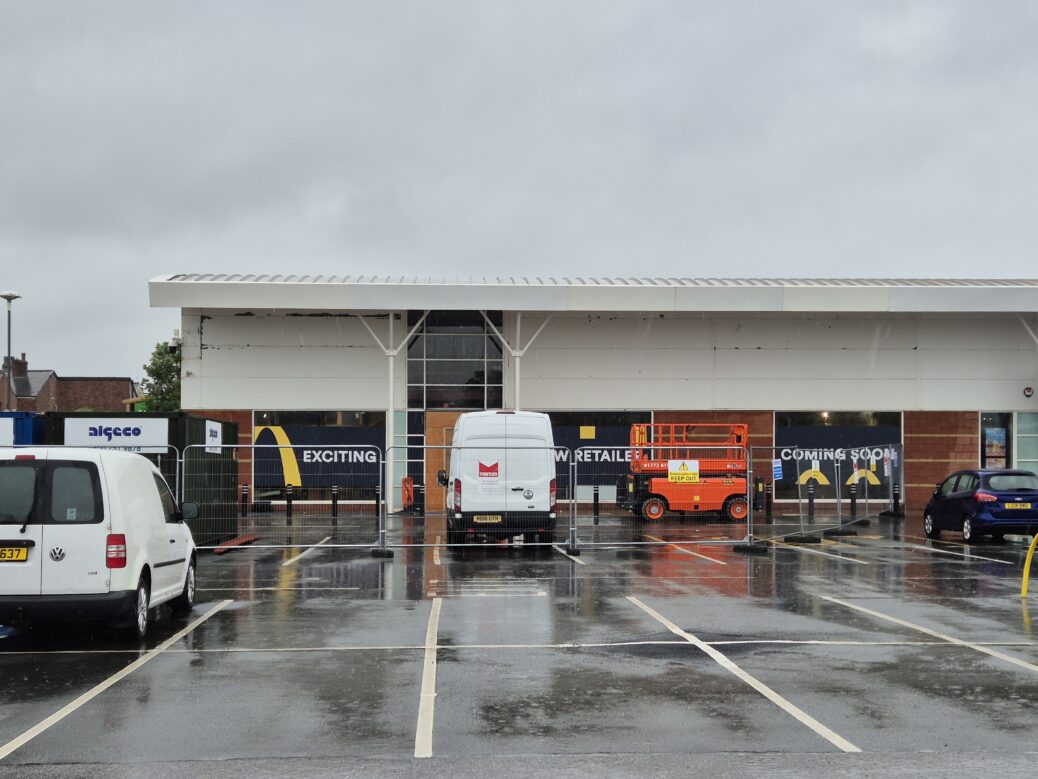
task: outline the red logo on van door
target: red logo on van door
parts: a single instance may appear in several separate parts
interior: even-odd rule
[[[494,463],[489,465],[479,462],[479,469],[478,474],[480,478],[499,478],[499,463]]]

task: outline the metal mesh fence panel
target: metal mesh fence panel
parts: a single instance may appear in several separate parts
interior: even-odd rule
[[[773,533],[800,532],[817,527],[835,527],[853,524],[878,516],[900,516],[903,511],[904,462],[901,444],[867,445],[830,448],[753,447],[751,454],[756,477],[751,489],[753,514],[759,524],[770,523]]]
[[[576,532],[580,545],[609,544],[709,543],[726,544],[744,540],[748,533],[748,457],[745,447],[683,445],[678,446],[650,447],[582,447],[575,452],[575,510]]]
[[[182,500],[199,504],[200,517],[190,524],[197,543],[204,548],[214,546],[233,537],[252,536],[258,546],[306,546],[323,542],[327,546],[371,546],[377,543],[384,468],[381,450],[372,446],[322,446],[257,445],[251,446],[188,446],[183,456]]]
[[[410,477],[390,489],[399,489],[402,511],[384,515],[384,546],[398,546],[444,545],[458,547],[498,543],[547,546],[566,539],[569,528],[568,513],[571,509],[569,464],[572,454],[564,447],[507,445],[502,441],[483,446],[443,446],[409,447],[408,473],[426,473],[423,482]],[[420,455],[424,468],[411,461]]]

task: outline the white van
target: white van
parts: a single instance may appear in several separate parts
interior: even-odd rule
[[[0,448],[0,624],[11,625],[43,620],[91,618],[105,619],[143,639],[147,629],[149,610],[168,601],[179,611],[189,611],[194,603],[196,554],[192,534],[183,521],[198,516],[197,504],[185,504],[181,513],[161,473],[143,456],[128,452],[71,447],[67,448]]]
[[[556,477],[554,443],[549,415],[534,412],[494,410],[461,414],[456,423],[452,443],[449,472],[439,471],[438,484],[447,487],[448,544],[460,544],[479,536],[499,539],[522,535],[525,542],[554,543],[556,524]]]

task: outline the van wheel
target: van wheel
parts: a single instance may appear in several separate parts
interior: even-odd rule
[[[146,636],[148,624],[150,598],[150,590],[146,578],[142,575],[138,583],[130,622],[127,629],[128,635],[142,642]]]
[[[541,541],[545,544],[550,545],[555,543],[555,537],[556,533],[554,528],[550,528],[543,531],[538,534]]]
[[[666,503],[662,498],[653,496],[648,498],[643,502],[641,512],[644,519],[651,522],[655,522],[662,519],[666,511]]]
[[[195,602],[196,584],[196,570],[195,561],[193,558],[189,563],[186,576],[184,589],[180,595],[170,602],[172,610],[178,613],[185,613],[190,612],[193,607]]]
[[[741,521],[745,520],[748,514],[748,504],[744,497],[734,497],[726,500],[723,511],[725,519],[729,521]]]

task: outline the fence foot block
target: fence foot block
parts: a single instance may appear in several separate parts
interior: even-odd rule
[[[735,552],[754,555],[767,555],[770,550],[767,544],[759,542],[752,543],[747,543],[737,544],[732,547]]]
[[[853,530],[838,528],[824,530],[822,534],[826,537],[834,537],[857,536],[858,534],[857,530]]]
[[[871,525],[871,521],[865,517],[861,519],[856,519],[849,522],[848,524],[856,526],[864,527],[868,527]]]
[[[565,549],[566,554],[570,555],[575,557],[580,556],[581,552],[580,549],[574,546],[566,546]]]
[[[797,534],[781,539],[781,541],[787,544],[820,544],[822,540],[821,536],[801,534]]]
[[[389,549],[375,548],[371,550],[372,557],[377,558],[386,559],[390,559],[394,557],[394,552]]]
[[[895,512],[893,511],[887,510],[879,513],[879,516],[883,517],[892,518],[904,518],[905,515],[903,511],[899,511]]]

